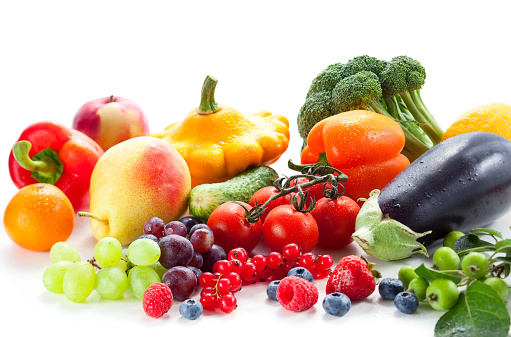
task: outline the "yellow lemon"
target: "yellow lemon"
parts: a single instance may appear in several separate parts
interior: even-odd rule
[[[479,106],[461,115],[445,132],[442,140],[445,140],[454,136],[465,133],[476,131],[483,131],[497,134],[511,140],[511,105],[503,103],[497,102]]]

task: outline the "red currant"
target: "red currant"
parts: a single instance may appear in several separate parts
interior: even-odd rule
[[[218,306],[223,312],[227,313],[231,313],[237,306],[237,301],[234,295],[230,294],[224,294],[226,295],[222,296],[218,302]]]
[[[235,259],[231,259],[230,261],[229,259],[231,266],[231,272],[238,273],[236,274],[241,274],[241,273],[243,270],[244,263],[239,260]]]
[[[219,279],[216,286],[218,291],[222,293],[223,293],[227,292],[231,290],[231,281],[227,278],[223,277]]]
[[[259,255],[256,255],[251,258],[251,262],[256,266],[258,272],[261,271],[266,268],[267,264],[267,260],[265,256],[261,254],[257,254]]]
[[[308,252],[301,255],[299,261],[299,265],[303,267],[312,272],[315,269],[316,265],[316,255],[310,252]]]
[[[210,311],[214,310],[217,306],[218,305],[217,296],[214,294],[206,293],[206,294],[200,296],[200,302],[205,310],[210,310]]]
[[[216,261],[213,266],[213,272],[216,272],[222,274],[220,275],[224,275],[230,273],[232,270],[232,266],[230,262],[231,261],[225,260],[218,260],[220,261]]]
[[[329,255],[320,255],[317,259],[317,269],[321,271],[324,270],[330,270],[332,267],[334,262],[333,261],[332,257]]]
[[[231,292],[236,292],[240,290],[242,285],[242,280],[239,274],[232,272],[224,276],[224,278],[229,279],[229,280],[231,284]]]
[[[243,269],[242,273],[240,275],[243,281],[250,282],[252,282],[256,280],[257,276],[257,269],[255,265],[251,262],[246,262]]]
[[[216,295],[216,289],[212,287],[205,287],[204,289],[203,287],[200,293],[200,295],[201,297],[207,294],[211,294]]]
[[[199,278],[199,285],[203,288],[214,287],[216,283],[215,277],[213,273],[209,272],[203,272]]]
[[[228,253],[228,260],[236,259],[244,263],[244,262],[248,261],[249,256],[247,250],[241,247],[233,249]]]
[[[267,256],[267,263],[268,267],[272,269],[276,269],[280,267],[284,264],[284,259],[283,257],[280,253],[276,252],[270,252]]]
[[[297,244],[293,243],[292,243],[285,245],[282,250],[282,254],[283,258],[290,261],[294,261],[298,259],[299,258],[301,253],[300,248]]]

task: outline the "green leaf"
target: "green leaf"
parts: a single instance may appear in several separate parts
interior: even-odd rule
[[[473,234],[487,234],[498,237],[502,239],[502,235],[501,232],[494,230],[486,228],[475,228],[470,231],[472,232],[477,232]],[[482,233],[476,233],[478,232],[484,232]]]
[[[478,235],[472,234],[466,234],[460,238],[454,243],[453,248],[458,254],[464,254],[473,251],[486,251],[495,249],[495,245],[489,242],[480,239]]]
[[[452,274],[441,272],[431,269],[427,268],[424,264],[424,263],[415,269],[415,273],[419,276],[424,278],[430,282],[436,279],[449,279],[453,281],[454,283],[458,284],[462,279],[462,277]]]
[[[495,245],[496,252],[502,252],[511,253],[511,240],[509,239],[505,239],[507,240],[502,240],[497,242]]]
[[[504,337],[508,336],[510,324],[510,316],[504,303],[495,291],[489,286],[478,281],[475,281],[461,294],[457,305],[443,315],[436,324],[435,329],[435,337],[461,337]]]

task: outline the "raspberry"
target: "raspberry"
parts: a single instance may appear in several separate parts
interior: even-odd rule
[[[373,265],[368,263],[363,259],[354,255],[350,255],[341,259],[332,273],[331,273],[326,285],[326,294],[337,292],[343,293],[349,297],[351,301],[363,299],[367,297],[373,293],[375,289],[375,278],[371,269],[372,269]]]
[[[282,279],[279,284],[277,290],[277,299],[284,308],[288,310],[297,312],[307,310],[317,303],[319,294],[317,288],[313,283],[296,276],[289,276]]]
[[[162,283],[154,283],[146,289],[144,293],[142,302],[145,313],[149,316],[154,318],[158,318],[162,316],[169,311],[173,304],[173,297],[172,293],[170,289],[166,284]]]

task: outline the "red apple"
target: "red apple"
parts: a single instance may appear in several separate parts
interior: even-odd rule
[[[147,119],[141,108],[133,101],[122,97],[111,96],[97,99],[88,102],[81,106],[74,118],[72,127],[84,133],[97,142],[105,151],[111,147],[119,143],[128,139],[149,134],[149,127]]]

